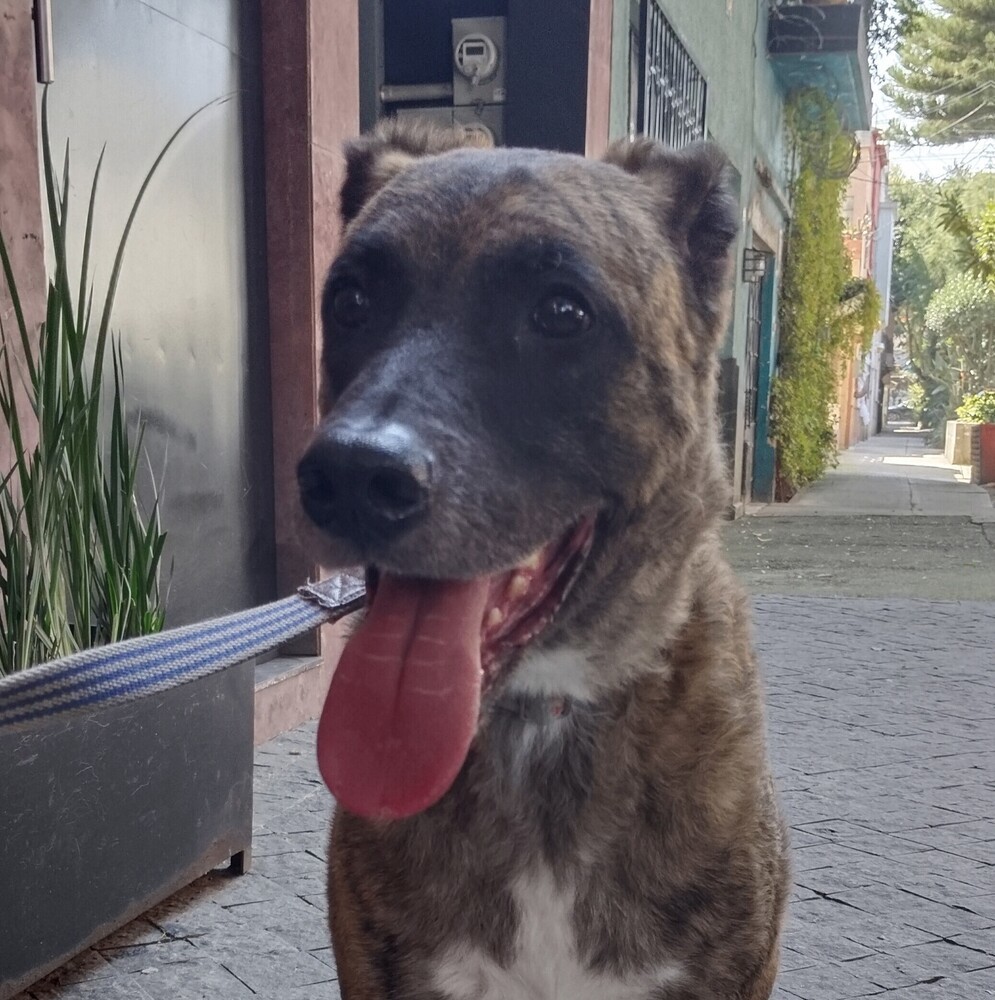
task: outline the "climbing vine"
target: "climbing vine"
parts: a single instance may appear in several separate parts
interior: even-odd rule
[[[882,300],[877,288],[872,280],[863,278],[851,278],[845,286],[840,305],[841,313],[838,320],[844,332],[850,331],[844,348],[855,342],[859,343],[864,353],[870,349],[875,331],[880,321]]]
[[[858,341],[868,347],[879,316],[880,299],[872,283],[851,278],[850,262],[845,249],[841,202],[855,158],[853,137],[843,132],[831,103],[818,92],[802,91],[789,100],[786,119],[795,150],[796,174],[792,189],[793,217],[787,240],[779,308],[780,348],[779,369],[773,385],[773,429],[777,442],[779,499],[787,499],[796,489],[820,477],[836,456],[831,407],[837,396],[841,360]]]

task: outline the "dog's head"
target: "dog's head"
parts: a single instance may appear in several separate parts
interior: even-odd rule
[[[460,133],[388,128],[350,145],[341,205],[347,233],[323,294],[325,414],[299,469],[303,505],[325,540],[325,565],[368,567],[372,601],[368,618],[348,649],[329,702],[351,717],[391,713],[382,740],[397,743],[395,718],[435,712],[428,703],[449,702],[432,725],[460,729],[467,743],[477,725],[480,691],[504,682],[524,646],[555,643],[602,587],[624,573],[638,551],[676,564],[725,502],[714,434],[714,355],[725,326],[729,252],[737,227],[736,210],[724,184],[725,159],[710,145],[674,153],[645,140],[614,146],[601,162],[545,151],[463,148]],[[363,801],[354,808],[380,814],[410,811],[405,805],[368,809]],[[397,674],[390,684],[373,679],[377,669]],[[441,699],[440,684],[461,692]]]

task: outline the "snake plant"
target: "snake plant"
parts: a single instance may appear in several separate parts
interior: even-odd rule
[[[6,239],[0,232],[0,264],[12,307],[14,329],[4,328],[0,316],[0,411],[13,456],[10,468],[0,472],[0,676],[85,648],[161,630],[164,620],[165,593],[161,578],[165,535],[160,524],[159,491],[152,476],[152,503],[142,505],[138,486],[145,455],[142,443],[143,423],[128,419],[120,341],[110,333],[112,310],[131,228],[157,168],[184,128],[203,108],[191,115],[168,139],[141,183],[118,243],[103,301],[96,302],[89,268],[102,154],[93,173],[78,265],[73,273],[69,259],[70,186],[68,142],[60,176],[51,155],[47,89],[42,101],[41,137],[50,262],[45,321],[35,330],[26,321]]]

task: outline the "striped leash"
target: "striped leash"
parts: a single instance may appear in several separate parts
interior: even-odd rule
[[[298,589],[298,594],[275,602],[197,624],[90,649],[19,672],[0,679],[0,733],[29,726],[44,718],[70,715],[133,700],[183,684],[250,659],[320,625],[333,622],[362,607],[365,597],[365,581],[345,573]]]

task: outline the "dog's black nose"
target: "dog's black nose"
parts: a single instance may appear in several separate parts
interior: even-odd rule
[[[408,429],[396,423],[373,428],[332,423],[320,430],[297,467],[302,504],[309,517],[319,526],[334,534],[352,538],[355,532],[379,536],[409,526],[428,505],[433,461],[429,449]]]

